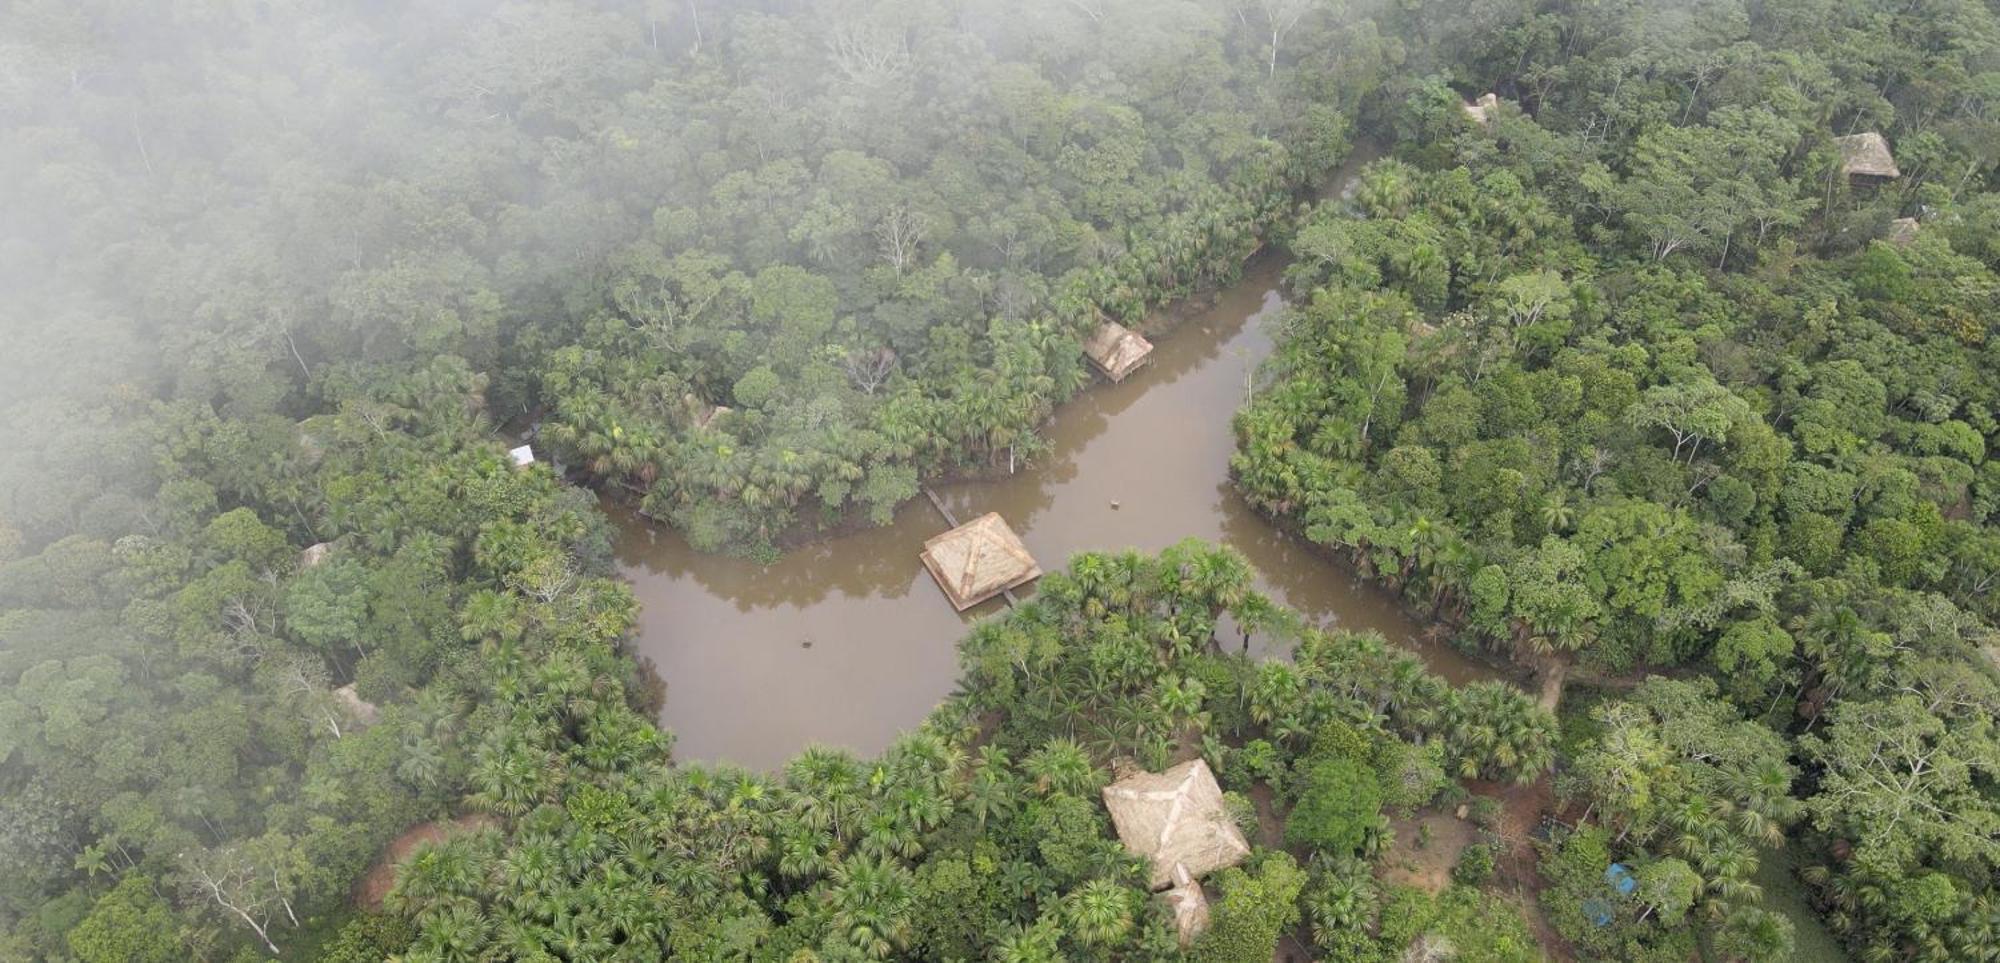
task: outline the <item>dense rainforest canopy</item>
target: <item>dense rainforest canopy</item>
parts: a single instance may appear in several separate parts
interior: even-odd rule
[[[1788,959],[1798,923],[1769,907],[1758,867],[1788,846],[1821,921],[1861,960],[1976,960],[2000,957],[2000,687],[2000,529],[2000,367],[1994,322],[2000,288],[2000,16],[1978,1],[998,0],[130,4],[17,0],[0,17],[0,957],[73,961],[216,959],[1272,960],[1274,948],[1327,960]],[[1032,464],[1048,412],[1089,381],[1078,347],[1093,326],[1226,281],[1265,243],[1293,251],[1280,348],[1238,421],[1237,483],[1261,507],[1398,591],[1456,645],[1570,681],[1557,717],[1511,684],[1451,686],[1378,637],[1316,631],[1254,592],[1241,559],[1207,546],[1077,557],[1026,605],[962,639],[962,689],[877,760],[810,748],[777,774],[679,764],[622,642],[635,616],[589,483],[640,504],[705,549],[765,555],[825,527],[885,515],[925,478]],[[1209,877],[1210,926],[1186,948],[1097,800],[1114,771],[1199,757],[1213,768],[1254,855]],[[1388,871],[1398,831],[1463,805],[1482,833],[1443,881],[1411,887]],[[1507,785],[1548,785],[1562,817],[1529,845],[1488,817]],[[422,822],[454,828],[379,889],[358,882],[397,835]],[[1839,136],[1882,133],[1898,177],[1847,176]],[[1385,149],[1348,196],[1312,201],[1357,138]],[[1291,640],[1291,661],[1258,663],[1215,645],[1241,629]],[[531,431],[545,464],[517,471],[500,428]]]

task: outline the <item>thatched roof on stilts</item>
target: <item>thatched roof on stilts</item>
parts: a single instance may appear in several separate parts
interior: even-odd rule
[[[1039,577],[1041,570],[1020,539],[997,513],[988,513],[926,541],[920,557],[956,609],[962,611],[1001,593]]]
[[[1113,382],[1118,382],[1145,363],[1154,346],[1145,338],[1116,322],[1106,321],[1096,330],[1083,348],[1088,359]]]

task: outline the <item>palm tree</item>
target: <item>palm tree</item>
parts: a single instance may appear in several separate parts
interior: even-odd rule
[[[449,839],[441,843],[422,847],[398,872],[396,884],[386,899],[388,905],[410,916],[424,918],[445,913],[465,900],[480,883],[480,871],[472,850],[463,839]]]
[[[1111,880],[1094,878],[1071,892],[1064,902],[1064,915],[1071,933],[1086,946],[1101,949],[1115,945],[1125,940],[1133,931],[1132,891]]]
[[[1366,863],[1352,857],[1344,857],[1333,862],[1321,884],[1308,889],[1309,895],[1304,903],[1307,919],[1317,944],[1323,947],[1339,946],[1345,935],[1373,928],[1379,902],[1379,893]]]
[[[1035,779],[1036,789],[1043,794],[1060,793],[1083,796],[1095,791],[1100,786],[1100,774],[1081,745],[1070,739],[1056,738],[1049,741],[1029,755],[1024,764],[1025,772]]]
[[[489,940],[492,924],[475,904],[456,904],[424,920],[413,949],[433,959],[450,963],[471,963],[484,957],[483,951]]]
[[[859,764],[846,751],[810,745],[786,765],[785,774],[787,786],[793,790],[792,807],[809,826],[818,829],[829,829],[837,840],[847,840],[854,830],[858,815],[865,803]]]
[[[1558,533],[1566,532],[1571,525],[1573,513],[1567,501],[1567,490],[1558,486],[1552,491],[1544,502],[1541,515],[1544,525],[1548,531]]]
[[[966,808],[974,817],[976,823],[982,830],[989,819],[1006,817],[1013,812],[1019,799],[1018,784],[1010,769],[1010,762],[1005,752],[997,746],[987,745],[980,748],[980,757],[966,789]]]
[[[1060,949],[1061,929],[1055,919],[1045,916],[1032,925],[1011,927],[996,944],[993,958],[1000,963],[1062,963],[1065,959]]]
[[[484,745],[475,753],[470,778],[473,791],[468,801],[478,808],[508,817],[520,817],[551,794],[557,765],[547,754],[533,750],[520,739],[503,737],[503,742]]]
[[[1492,778],[1511,778],[1520,783],[1532,782],[1554,762],[1555,725],[1553,717],[1522,692],[1503,682],[1491,680],[1472,684],[1457,692],[1450,704],[1445,721],[1447,740],[1458,757],[1461,775]]]
[[[832,913],[831,925],[847,945],[873,959],[886,959],[907,946],[911,930],[909,915],[913,907],[913,886],[909,871],[897,863],[864,855],[847,860],[834,869],[826,897]]]
[[[864,819],[858,850],[863,855],[885,860],[897,858],[914,859],[921,854],[923,847],[917,829],[891,808],[878,808],[868,813]]]
[[[788,817],[785,826],[773,833],[777,840],[778,870],[781,875],[791,880],[808,881],[827,872],[834,863],[831,855],[834,845],[833,837],[825,831],[807,826],[795,817]]]
[[[469,594],[460,610],[461,637],[467,641],[518,638],[523,629],[518,614],[518,596],[485,588]]]

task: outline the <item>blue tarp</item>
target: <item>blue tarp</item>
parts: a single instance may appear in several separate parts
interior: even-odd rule
[[[1627,867],[1620,863],[1613,863],[1607,869],[1605,875],[1606,880],[1617,894],[1628,895],[1635,891],[1637,884],[1636,879]]]
[[[1607,926],[1612,922],[1613,914],[1611,905],[1605,900],[1593,897],[1584,901],[1582,905],[1582,909],[1587,919],[1596,926],[1600,927]]]

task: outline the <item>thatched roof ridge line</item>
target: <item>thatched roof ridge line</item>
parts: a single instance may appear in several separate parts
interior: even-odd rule
[[[1150,883],[1155,890],[1168,884],[1177,865],[1194,878],[1241,861],[1251,849],[1227,810],[1222,792],[1205,762],[1197,757],[1160,773],[1138,772],[1102,789],[1102,796],[1121,842],[1133,853],[1151,861]]]
[[[1039,577],[1041,570],[1020,539],[997,513],[990,512],[926,541],[920,558],[956,608],[962,611],[982,601]]]
[[[1088,360],[1113,382],[1119,382],[1147,361],[1153,349],[1152,342],[1116,321],[1105,320],[1084,343],[1084,352]]]

